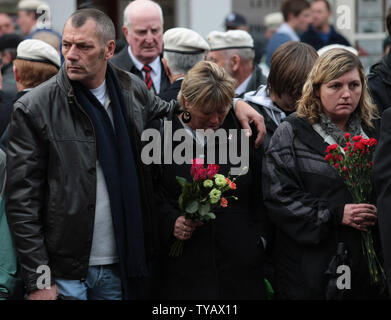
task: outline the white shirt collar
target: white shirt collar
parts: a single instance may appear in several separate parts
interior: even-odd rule
[[[278,28],[276,33],[284,33],[291,37],[292,40],[296,41],[300,41],[300,39],[294,29],[288,24],[284,22],[284,24],[283,22],[279,28]]]
[[[252,75],[251,73],[248,78],[239,85],[235,90],[235,94],[240,95],[245,92],[246,92],[247,87]]]
[[[151,75],[155,90],[157,94],[160,92],[160,82],[162,69],[161,65],[160,56],[157,56],[155,60],[148,65],[152,68]],[[137,59],[132,53],[129,45],[128,47],[128,51],[129,55],[135,66],[141,72],[144,65],[144,64],[138,60]]]
[[[136,68],[141,72],[144,65],[144,64],[138,60],[137,59],[132,53],[129,45],[128,48],[128,52]],[[153,72],[157,73],[160,68],[161,68],[160,61],[160,56],[158,56],[153,62],[149,63],[149,65],[152,69],[152,73]]]

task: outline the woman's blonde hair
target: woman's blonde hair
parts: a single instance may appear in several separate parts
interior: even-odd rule
[[[358,57],[354,54],[344,49],[330,49],[320,56],[315,63],[304,85],[302,96],[298,103],[297,114],[300,117],[306,119],[312,124],[318,123],[322,109],[322,104],[320,98],[320,89],[321,85],[338,78],[347,72],[357,69],[359,73],[362,86],[362,91],[358,106],[355,112],[359,112],[362,121],[369,127],[373,127],[373,121],[377,116],[378,112],[376,107],[372,102],[371,98],[367,89],[367,80],[364,69]]]
[[[182,109],[186,109],[185,102],[186,100],[191,107],[196,107],[201,111],[206,113],[221,110],[227,111],[231,107],[235,93],[235,81],[223,68],[212,62],[208,61],[201,61],[194,66],[186,75],[182,83],[180,91],[178,95],[178,101],[182,108]]]

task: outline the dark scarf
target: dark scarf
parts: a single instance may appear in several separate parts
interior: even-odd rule
[[[333,122],[325,114],[321,113],[320,118],[319,124],[324,131],[329,135],[334,138],[337,143],[341,146],[345,146],[346,142],[344,136],[345,132],[343,131]],[[346,132],[350,133],[352,137],[357,135],[361,135],[361,120],[360,116],[358,112],[354,112],[351,116],[347,123],[347,130]]]
[[[98,159],[103,171],[108,190],[118,252],[120,260],[121,274],[124,290],[124,298],[127,299],[132,292],[128,292],[128,278],[138,278],[145,277],[148,273],[146,264],[144,242],[143,225],[141,207],[139,181],[129,133],[130,129],[127,120],[128,115],[117,76],[109,64],[106,74],[106,84],[111,100],[111,105],[115,131],[105,109],[92,93],[77,82],[72,83],[77,100],[89,116],[95,129]]]

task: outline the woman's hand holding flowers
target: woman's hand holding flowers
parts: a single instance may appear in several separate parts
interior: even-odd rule
[[[342,224],[355,228],[361,231],[367,231],[367,227],[371,227],[376,224],[377,216],[377,210],[375,206],[370,204],[360,203],[362,204],[346,204],[344,208],[344,212],[342,222]]]

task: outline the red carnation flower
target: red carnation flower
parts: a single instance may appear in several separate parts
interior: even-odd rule
[[[327,154],[324,159],[327,161],[328,161],[333,159],[333,155],[331,154]]]
[[[355,142],[354,146],[354,150],[360,149],[358,150],[364,150],[365,148],[364,142],[363,144],[362,141],[358,141],[356,142]]]
[[[326,153],[330,153],[332,151],[337,150],[338,146],[338,144],[331,144],[333,145],[329,145],[326,150]]]
[[[370,138],[368,142],[369,147],[370,146],[373,146],[377,144],[377,140],[374,138]]]

